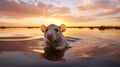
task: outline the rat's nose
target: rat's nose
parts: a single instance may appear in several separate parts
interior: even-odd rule
[[[48,34],[47,37],[50,41],[51,40],[53,39],[53,34]]]

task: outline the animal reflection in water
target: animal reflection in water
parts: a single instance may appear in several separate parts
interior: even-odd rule
[[[49,47],[45,47],[44,49],[44,53],[40,54],[40,58],[43,59],[45,59],[51,61],[56,61],[65,62],[67,60],[65,58],[63,58],[64,54],[64,53],[67,49],[66,47],[66,50],[57,50],[53,48]]]

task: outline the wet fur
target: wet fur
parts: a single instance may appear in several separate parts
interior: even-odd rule
[[[45,28],[48,29],[47,33],[46,31],[44,35],[45,39],[44,37],[45,41],[45,47],[50,47],[57,50],[62,50],[67,49],[65,48],[69,45],[68,44],[61,31],[60,30],[59,26],[54,25],[50,25],[47,27]],[[49,33],[54,34],[54,36],[53,41],[49,41],[49,38],[48,40],[47,36]],[[60,31],[58,32],[54,31],[55,27],[56,28]],[[52,31],[52,32],[51,33],[51,31]]]

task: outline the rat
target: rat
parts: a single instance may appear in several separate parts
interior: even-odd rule
[[[45,25],[43,25],[41,26],[41,30],[44,34],[44,38],[45,44],[44,43],[45,48],[50,47],[48,48],[52,48],[56,50],[66,50],[69,46],[68,42],[67,41],[62,33],[66,31],[66,25],[62,24],[60,26],[54,25],[56,24],[52,24],[46,27]]]

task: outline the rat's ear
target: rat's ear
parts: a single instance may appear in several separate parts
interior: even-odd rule
[[[46,30],[46,26],[44,25],[41,26],[41,31],[44,33]]]
[[[66,30],[66,25],[62,24],[60,26],[60,30],[61,32],[65,32]]]

